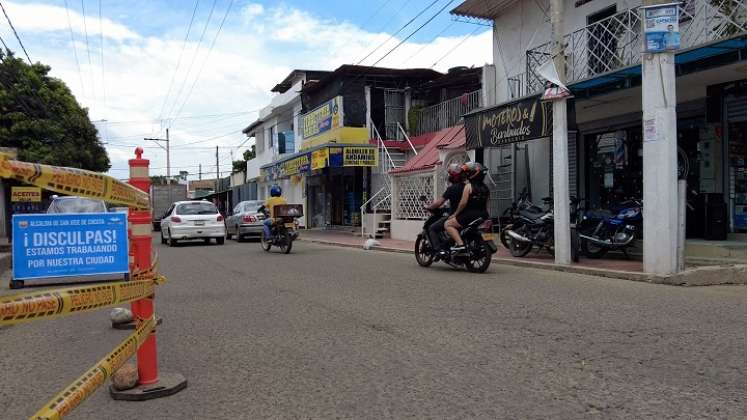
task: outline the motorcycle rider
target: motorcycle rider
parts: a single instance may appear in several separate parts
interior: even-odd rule
[[[456,245],[451,248],[452,252],[461,252],[465,250],[465,246],[458,229],[462,228],[478,218],[489,219],[488,207],[490,191],[484,181],[486,173],[482,165],[476,162],[468,162],[463,165],[462,169],[468,182],[464,188],[460,202],[456,210],[445,223],[446,230],[450,237],[455,241]]]
[[[274,217],[274,207],[277,205],[283,205],[287,204],[287,200],[282,195],[282,188],[277,185],[273,185],[270,190],[270,196],[263,205],[265,213],[269,216],[263,221],[263,231],[268,241],[271,237],[271,227],[274,222],[273,215]]]
[[[464,173],[460,164],[452,164],[447,168],[448,180],[451,185],[445,191],[442,196],[426,207],[426,210],[433,211],[441,207],[448,201],[449,205],[449,213],[435,222],[428,228],[429,239],[433,249],[441,253],[447,252],[440,240],[440,234],[445,229],[444,225],[449,216],[454,213],[458,204],[461,199],[465,185]]]

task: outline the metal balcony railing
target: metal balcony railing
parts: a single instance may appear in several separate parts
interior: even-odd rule
[[[568,82],[571,83],[591,78],[623,68],[640,64],[642,48],[642,21],[640,8],[626,10],[595,23],[584,27],[564,36],[564,53],[566,57],[566,73]],[[680,27],[681,49],[686,49],[735,36],[747,32],[747,0],[685,0],[680,6]],[[543,90],[544,80],[536,72],[537,68],[552,58],[552,42],[548,42],[526,51],[526,81],[524,85],[524,96]]]
[[[461,119],[464,114],[480,107],[481,99],[481,91],[477,90],[461,96],[450,99],[422,109],[418,111],[415,120],[416,122],[414,127],[410,127],[410,135],[415,136],[436,131],[456,125]]]

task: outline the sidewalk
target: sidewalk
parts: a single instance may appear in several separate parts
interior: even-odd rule
[[[607,258],[603,259],[590,259],[582,257],[579,262],[567,266],[555,264],[552,256],[544,250],[538,253],[534,251],[527,256],[522,258],[513,257],[501,244],[497,243],[498,251],[492,259],[496,263],[517,266],[527,268],[550,270],[604,277],[664,284],[679,285],[745,284],[747,284],[747,265],[712,266],[706,267],[689,267],[684,272],[668,276],[657,276],[643,272],[642,261],[634,260]],[[363,248],[364,239],[352,232],[314,229],[300,232],[300,240],[327,245],[357,248]],[[378,239],[379,245],[374,247],[373,250],[392,252],[412,253],[414,249],[414,241],[388,239]]]

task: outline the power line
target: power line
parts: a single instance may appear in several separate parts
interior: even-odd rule
[[[86,14],[85,11],[84,0],[81,0],[81,5],[84,28],[85,40],[87,54],[89,65],[89,74],[91,81],[92,98],[95,102],[96,95],[95,90],[95,83],[93,73],[93,68],[91,56],[90,51],[89,40],[87,30]]]
[[[178,111],[176,117],[180,115],[184,107],[188,102],[190,98],[195,86],[200,78],[205,66],[209,60],[210,56],[223,27],[235,0],[231,0],[226,10],[216,33],[213,39],[207,54],[204,61],[197,74],[197,76],[193,82],[187,95],[184,101]]]
[[[0,35],[0,44],[1,42],[3,46],[6,51],[10,51],[9,47],[7,45],[2,37]]]
[[[99,28],[100,26],[100,40],[101,62],[102,93],[103,94],[104,110],[107,111],[107,106],[106,83],[105,75],[104,52],[104,35],[102,13],[102,1],[98,0]]]
[[[372,21],[374,17],[378,15],[379,12],[384,9],[385,6],[391,2],[391,0],[386,0],[378,7],[374,13],[370,15],[366,21],[362,24],[361,23],[360,28],[365,28],[366,25]]]
[[[77,48],[73,30],[70,17],[69,9],[67,0],[64,0],[65,7],[66,11],[68,25],[72,44],[73,48],[74,56],[79,76],[81,88],[81,94],[85,97],[85,90],[84,86],[82,73],[77,52]]]
[[[439,0],[435,0],[419,12],[416,16],[409,20],[406,24],[401,27],[394,33],[385,41],[377,46],[374,50],[370,52],[364,57],[355,64],[359,65],[365,60],[376,52],[380,48],[386,44],[398,34],[402,31],[424,13],[436,4]]]
[[[182,47],[180,53],[178,57],[177,64],[168,87],[167,93],[164,98],[161,109],[159,113],[159,120],[163,114],[164,109],[172,90],[175,79],[179,69],[191,30],[199,3],[199,0],[196,0],[191,18],[189,22],[187,30],[184,38]]]
[[[452,19],[449,24],[433,37],[430,42],[426,43],[415,53],[409,56],[402,64],[403,65],[410,61],[410,60],[424,51],[428,47],[440,36],[453,26],[457,21]]]
[[[1,8],[4,15],[18,42],[27,58],[29,62],[29,64],[33,64],[25,47],[22,42],[20,37],[17,32],[2,3],[0,1],[0,8]],[[6,48],[7,50],[7,45]]]
[[[480,26],[477,26],[473,31],[466,36],[458,43],[453,47],[445,54],[432,64],[431,68],[435,67],[438,63],[448,56],[460,46],[463,44],[480,29]]]
[[[260,109],[254,109],[256,110],[243,111],[227,113],[209,114],[196,114],[178,117],[179,118],[172,118],[169,120],[199,119],[220,117],[232,115],[236,116],[249,114],[256,113],[260,111]],[[108,124],[126,124],[149,123],[162,122],[167,120],[159,117],[154,119],[138,120],[107,121]]]
[[[397,45],[390,50],[383,56],[376,61],[370,66],[375,66],[388,56],[390,54],[397,49],[402,45],[409,39],[418,32],[424,27],[432,21],[455,0],[449,0],[449,2],[442,6],[441,9],[432,16],[427,20],[420,26],[406,37],[400,41]]]
[[[169,111],[166,115],[167,117],[173,114],[174,109],[178,103],[186,83],[189,78],[190,73],[196,59],[199,53],[200,46],[203,40],[213,14],[217,0],[213,0],[213,2],[209,13],[208,18],[204,26],[199,39],[193,56],[184,79],[183,79],[174,101],[174,102]]]

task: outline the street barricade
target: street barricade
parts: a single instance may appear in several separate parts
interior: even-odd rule
[[[128,281],[109,282],[82,286],[22,293],[0,298],[0,327],[92,311],[124,303],[130,303],[137,328],[122,343],[56,396],[31,418],[35,419],[60,419],[71,412],[119,369],[131,357],[137,353],[138,386],[121,392],[110,387],[111,398],[122,400],[144,400],[171,395],[185,388],[188,383],[183,376],[175,373],[159,375],[156,346],[156,318],[154,312],[155,288],[166,280],[156,273],[156,265],[152,255],[151,220],[148,191],[150,186],[149,161],[142,158],[142,148],[136,148],[136,158],[129,161],[130,169],[130,183],[124,183],[106,175],[78,169],[57,167],[13,160],[9,155],[0,152],[0,177],[12,179],[60,193],[102,200],[129,207],[128,218],[129,259],[130,276]]]

